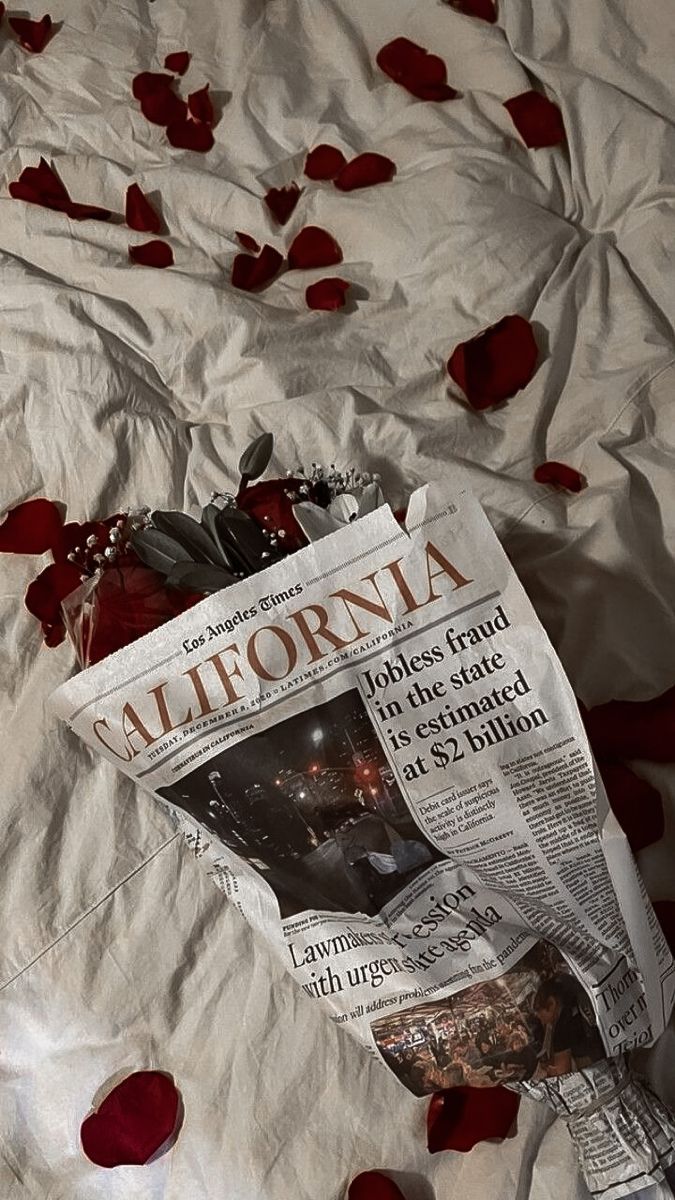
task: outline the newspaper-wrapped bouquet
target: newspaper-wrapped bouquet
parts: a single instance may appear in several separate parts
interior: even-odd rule
[[[100,522],[66,552],[62,524],[51,539],[71,573],[38,614],[52,643],[68,630],[84,668],[54,694],[53,709],[83,740],[152,793],[180,822],[216,882],[274,948],[298,984],[417,1096],[500,1085],[545,1101],[568,1122],[591,1193],[613,1200],[668,1181],[675,1163],[675,1127],[664,1107],[629,1071],[627,1054],[657,1039],[673,1006],[675,967],[622,831],[611,811],[571,687],[519,581],[479,505],[468,495],[430,484],[411,495],[406,514],[393,514],[375,477],[316,467],[260,483],[273,449],[266,434],[244,452],[236,494],[215,495],[197,520],[181,513],[137,511]]]

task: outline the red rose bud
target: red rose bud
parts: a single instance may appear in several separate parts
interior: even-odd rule
[[[509,1136],[518,1113],[520,1098],[516,1093],[500,1086],[480,1088],[461,1086],[434,1094],[430,1102],[427,1115],[428,1148],[431,1153],[447,1150],[466,1152],[482,1141],[497,1139],[502,1140]]]
[[[307,155],[304,168],[304,174],[312,180],[321,181],[331,180],[335,178],[346,164],[347,160],[340,150],[327,144],[320,144]]]
[[[538,353],[533,331],[529,321],[518,315],[509,315],[470,340],[457,346],[447,364],[448,373],[464,392],[470,405],[477,410],[485,409],[512,397],[529,383],[535,371]]]
[[[528,148],[543,148],[557,145],[565,141],[565,132],[561,112],[557,105],[538,92],[531,90],[503,102],[518,132]]]
[[[159,1071],[140,1071],[128,1076],[109,1093],[95,1111],[83,1121],[80,1132],[82,1145],[85,1155],[98,1166],[109,1168],[121,1165],[143,1165],[175,1134],[179,1113],[179,1094],[171,1078]]]
[[[279,224],[283,225],[287,223],[296,206],[302,191],[295,182],[290,185],[282,188],[270,188],[264,198],[264,202],[271,213]]]

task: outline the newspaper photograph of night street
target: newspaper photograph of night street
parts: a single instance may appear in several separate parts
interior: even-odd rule
[[[283,918],[309,909],[374,915],[418,874],[442,858],[414,822],[357,690],[353,689],[321,705],[298,714],[218,754],[160,794],[204,824],[233,851],[260,872],[274,890]]]

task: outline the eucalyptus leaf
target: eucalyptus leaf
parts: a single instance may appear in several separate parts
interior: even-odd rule
[[[187,591],[192,591],[210,594],[227,588],[237,581],[234,576],[223,568],[216,566],[198,563],[177,563],[167,578],[167,586]]]
[[[164,575],[169,575],[176,563],[194,561],[192,555],[178,542],[157,528],[147,527],[133,534],[131,544],[138,557],[148,566]]]
[[[219,560],[218,550],[212,539],[204,528],[195,519],[184,513],[175,511],[157,511],[150,514],[153,526],[182,545],[188,552],[187,556],[198,562],[218,564]]]
[[[229,570],[233,571],[238,570],[246,566],[237,554],[235,548],[229,543],[227,538],[218,527],[217,521],[222,510],[216,504],[210,503],[203,508],[201,519],[202,525],[218,549],[220,564]]]
[[[261,570],[280,557],[274,553],[262,531],[247,513],[235,507],[221,509],[215,523],[221,537],[226,539],[246,565],[249,571]]]
[[[272,433],[263,433],[250,444],[243,453],[239,462],[238,469],[243,480],[257,479],[264,473],[270,461],[273,450],[274,441]]]

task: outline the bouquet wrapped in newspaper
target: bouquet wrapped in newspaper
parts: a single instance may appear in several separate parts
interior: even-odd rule
[[[675,987],[675,967],[622,831],[613,816],[565,673],[490,525],[475,499],[431,484],[413,494],[402,526],[372,482],[348,489],[329,506],[316,480],[290,483],[285,549],[298,550],[282,557],[272,536],[254,574],[179,562],[172,576],[207,598],[69,680],[53,696],[53,708],[85,742],[155,795],[190,831],[215,880],[281,957],[294,980],[418,1096],[463,1084],[486,1086],[501,1083],[547,1102],[569,1125],[591,1193],[612,1200],[667,1182],[675,1163],[675,1125],[662,1104],[628,1071],[626,1052],[653,1043],[669,1018]],[[131,543],[156,568],[177,525],[142,520]],[[225,521],[236,561],[236,512]],[[218,536],[218,517],[212,512],[204,522]]]

